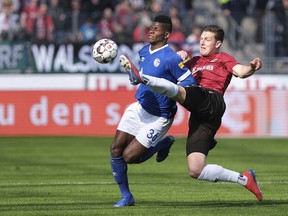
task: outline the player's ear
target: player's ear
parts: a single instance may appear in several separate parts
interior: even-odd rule
[[[168,39],[170,36],[170,32],[165,32],[165,36],[164,34],[165,39]]]
[[[216,48],[220,48],[220,47],[222,44],[222,42],[220,40],[216,42]]]

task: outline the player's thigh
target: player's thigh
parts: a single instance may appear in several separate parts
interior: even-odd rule
[[[124,156],[124,160],[128,163],[137,163],[146,152],[147,150],[147,148],[140,143],[135,137],[129,144],[124,151],[123,156]]]
[[[118,130],[117,130],[114,137],[112,142],[110,146],[110,151],[112,156],[114,157],[118,157],[122,156],[124,151],[128,145],[135,137],[132,135],[122,131]]]
[[[141,144],[147,148],[154,147],[163,137],[167,132],[170,128],[173,122],[173,119],[167,119],[162,117],[154,116],[150,114],[149,114],[145,116],[145,122],[143,119],[143,123],[136,136],[136,138]]]
[[[188,135],[186,143],[186,153],[187,157],[190,153],[199,152],[207,156],[211,147],[211,146],[215,144],[214,136],[214,132],[206,123],[200,122],[195,120],[195,121],[190,122],[189,132]]]
[[[141,109],[142,109],[138,102],[136,102],[131,104],[126,108],[126,109],[120,120],[119,124],[118,125],[117,130],[124,132],[131,135],[135,136],[137,135],[142,124],[140,120],[141,113]]]

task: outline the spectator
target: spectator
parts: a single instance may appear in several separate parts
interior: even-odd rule
[[[243,17],[247,16],[247,15],[246,11],[249,3],[249,0],[240,0],[242,1],[236,0],[219,0],[221,7],[223,15],[227,17],[228,26],[228,30],[227,35],[229,35],[230,36],[229,41],[231,47],[235,49],[236,48],[238,48],[237,45],[236,41],[238,41],[240,35],[239,28],[242,24]],[[230,37],[235,34],[235,37]],[[238,25],[235,26],[234,23]]]
[[[4,5],[5,6],[9,5],[10,10],[13,14],[17,14],[19,17],[21,6],[22,0],[1,0],[0,3],[0,11]]]
[[[195,25],[192,29],[191,35],[190,33],[186,39],[187,47],[185,50],[187,50],[191,57],[192,56],[199,56],[200,54],[200,37],[202,32],[202,28],[198,25]]]
[[[20,25],[26,36],[24,36],[30,38],[34,35],[35,29],[35,22],[38,12],[38,7],[37,0],[30,0],[24,7],[22,12],[20,16]]]
[[[79,33],[79,41],[83,42],[84,43],[96,41],[101,38],[98,37],[97,39],[98,30],[97,25],[93,23],[92,19],[91,18],[87,18],[83,25],[81,25]]]
[[[100,32],[101,36],[101,37],[106,38],[112,38],[114,29],[116,25],[119,25],[115,18],[113,17],[113,13],[112,9],[108,7],[104,9],[103,15],[98,24],[98,28]]]
[[[19,16],[16,12],[13,7],[13,3],[15,3],[11,0],[5,0],[7,1],[3,1],[0,10],[0,38],[3,40],[12,40],[17,38],[19,30]]]
[[[164,5],[163,0],[152,0],[149,10],[149,16],[151,19],[155,17],[154,16],[160,15],[162,13],[163,3]]]
[[[113,12],[118,3],[119,5],[119,0],[81,0],[81,10],[87,12],[87,15],[91,18],[93,22],[97,23],[101,18],[101,16],[104,10],[109,7],[110,8],[111,8]]]
[[[182,21],[180,17],[178,8],[173,6],[169,8],[168,13],[168,15],[172,18],[170,19],[176,18],[180,20],[181,21]]]
[[[78,42],[79,40],[78,35],[79,37],[79,30],[81,25],[85,22],[87,15],[87,14],[82,11],[81,12],[81,7],[80,0],[71,0],[71,9],[67,14],[70,20],[69,19],[70,24],[68,28],[68,31],[69,35],[68,40],[71,42]]]
[[[133,9],[132,5],[131,4],[128,0],[123,0],[125,1],[120,2],[115,9],[116,17],[117,15],[117,20],[119,23],[123,28],[123,35],[124,33],[127,41],[127,42],[131,42],[133,39],[131,32],[132,33],[137,24],[139,19],[138,18],[137,14]]]
[[[66,34],[67,30],[67,26],[68,18],[63,6],[60,3],[59,5],[59,0],[50,0],[50,6],[48,10],[48,14],[50,14],[52,18],[54,25],[54,30],[55,42],[57,43],[61,43],[65,42]]]
[[[53,36],[54,28],[54,24],[52,18],[48,13],[48,5],[43,1],[42,1],[39,6],[38,12],[36,18],[34,22],[35,27],[34,28],[34,32],[33,39],[34,39],[38,42],[48,42],[54,40],[54,34]]]
[[[231,16],[237,23],[240,27],[243,19],[247,14],[246,13],[247,7],[249,3],[249,0],[240,0],[242,1],[236,0],[220,0],[220,2],[223,14],[228,17],[229,16]]]
[[[145,6],[145,1],[143,0],[129,0],[129,2],[131,5],[131,6],[135,12],[141,11],[144,10]]]
[[[265,46],[265,53],[267,57],[278,57],[282,55],[283,53],[283,39],[286,40],[286,38],[282,38],[283,34],[283,25],[281,22],[281,18],[282,4],[282,0],[269,0],[267,3],[265,14],[263,20],[263,38]]]
[[[255,13],[255,20],[257,24],[256,29],[255,41],[259,43],[261,43],[263,42],[262,33],[262,25],[263,17],[265,13],[265,10],[268,0],[256,0],[255,6],[255,10],[253,10],[253,13]]]
[[[282,48],[280,51],[279,55],[282,56],[288,56],[288,40],[287,42],[288,34],[288,0],[279,0],[281,1],[279,7],[279,8],[276,13],[280,23],[281,27],[281,43],[280,48]]]
[[[181,22],[185,19],[187,11],[185,6],[186,4],[187,3],[183,1],[185,0],[167,0],[169,1],[165,1],[164,8],[164,12],[168,12],[168,14],[171,8],[176,8],[178,12],[177,13]],[[170,17],[170,14],[169,15]]]
[[[197,14],[194,10],[193,3],[195,1],[191,0],[185,0],[186,15],[182,21],[183,26],[185,26],[184,33],[186,36],[190,34],[195,24],[195,23],[199,23],[199,21],[196,21],[195,16],[200,17],[204,15],[201,15],[201,12],[197,11]]]
[[[179,18],[175,17],[174,17],[171,19],[173,24],[173,29],[169,38],[168,42],[174,45],[174,50],[177,51],[181,48],[180,47],[184,45],[185,41],[185,36],[183,32],[181,22]]]
[[[148,42],[148,36],[150,27],[152,23],[152,22],[149,16],[146,12],[142,12],[144,13],[141,13],[141,17],[140,21],[136,27],[133,31],[133,41],[137,43],[144,43]]]

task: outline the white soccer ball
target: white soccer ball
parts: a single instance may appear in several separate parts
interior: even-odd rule
[[[113,40],[109,39],[101,39],[95,43],[93,47],[92,54],[93,58],[99,63],[104,64],[111,62],[116,58],[118,50],[118,46],[117,45]]]

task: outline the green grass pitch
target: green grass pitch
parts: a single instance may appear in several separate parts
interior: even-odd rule
[[[112,205],[120,198],[120,193],[111,173],[109,147],[112,137],[0,137],[0,216],[59,215],[63,216],[112,215],[131,215],[135,216],[160,215],[191,215],[195,216],[202,215],[230,215],[249,215],[274,216],[287,215],[288,209],[288,139],[219,139],[216,148],[210,152],[207,163],[214,163],[233,170],[241,172],[252,167],[256,172],[258,181],[264,195],[264,199],[261,203],[244,187],[237,184],[220,182],[216,183],[194,180],[188,176],[185,155],[185,138],[177,138],[168,158],[160,164],[155,161],[155,156],[143,164],[129,165],[129,174],[130,188],[135,198],[136,206],[113,209]]]

